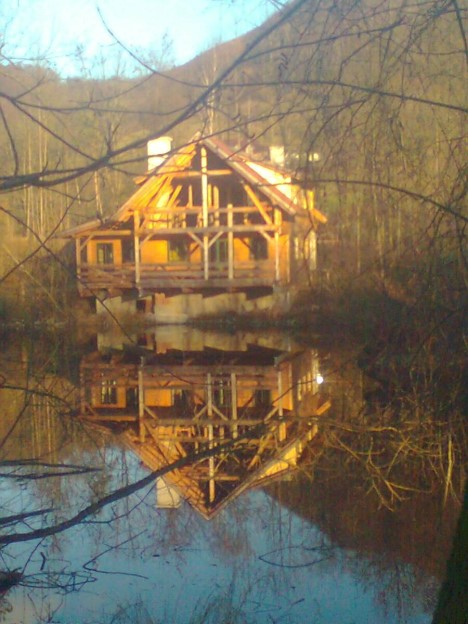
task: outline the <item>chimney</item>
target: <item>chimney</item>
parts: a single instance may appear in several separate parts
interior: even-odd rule
[[[147,144],[148,162],[148,171],[150,171],[162,164],[171,150],[172,148],[172,137],[164,136],[149,141]]]
[[[285,163],[285,149],[283,145],[270,145],[269,150],[270,162],[279,167],[284,167]]]

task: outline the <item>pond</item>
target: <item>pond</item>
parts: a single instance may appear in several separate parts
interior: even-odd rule
[[[110,624],[167,622],[361,624],[367,622],[429,624],[443,577],[459,507],[454,496],[444,497],[444,484],[399,481],[398,485],[380,473],[376,460],[362,459],[366,401],[374,385],[361,371],[351,348],[314,346],[277,332],[224,333],[177,327],[164,327],[136,336],[109,331],[71,346],[65,339],[52,344],[37,337],[6,343],[2,356],[0,534],[4,590],[13,571],[19,580],[0,598],[0,623]],[[356,423],[350,432],[343,425],[344,420]]]

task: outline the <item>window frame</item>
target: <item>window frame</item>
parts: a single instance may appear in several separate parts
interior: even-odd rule
[[[96,264],[101,265],[111,265],[115,264],[114,243],[112,242],[103,242],[96,242]]]
[[[188,242],[184,239],[172,239],[172,238],[167,241],[167,262],[187,262],[190,256],[190,252]]]

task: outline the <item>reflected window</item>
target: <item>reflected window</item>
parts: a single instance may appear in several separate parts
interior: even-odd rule
[[[230,406],[232,398],[231,387],[226,382],[220,381],[216,381],[213,386],[212,399],[213,397],[213,403],[218,406]]]
[[[191,391],[184,389],[177,389],[173,390],[172,399],[173,406],[179,409],[186,409],[190,407],[191,401]]]
[[[267,389],[257,389],[254,393],[254,403],[255,407],[260,407],[267,406],[271,405],[271,391]]]
[[[116,381],[105,380],[101,384],[101,405],[117,405],[117,388]]]
[[[114,258],[113,243],[97,243],[96,247],[97,253],[97,264],[114,264]]]
[[[132,409],[138,408],[139,405],[138,388],[127,388],[126,391],[126,406],[129,408],[134,408]],[[117,396],[115,395],[116,403],[117,401]]]

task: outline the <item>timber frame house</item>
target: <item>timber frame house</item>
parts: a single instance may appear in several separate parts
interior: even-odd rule
[[[69,230],[60,235],[75,239],[78,288],[81,296],[100,300],[121,297],[125,300],[149,299],[149,305],[141,308],[152,312],[161,299],[196,293],[204,298],[241,292],[249,300],[279,293],[288,293],[307,284],[309,273],[316,265],[316,231],[318,224],[327,222],[325,216],[313,206],[313,191],[303,189],[280,167],[254,160],[242,152],[233,150],[216,137],[204,138],[197,136],[187,144],[160,157],[158,164],[146,174],[136,179],[139,188],[114,215],[103,221],[95,220]]]
[[[157,504],[161,507],[177,507],[184,499],[205,518],[210,519],[242,492],[266,483],[296,469],[305,448],[318,432],[317,419],[330,408],[330,402],[320,395],[317,383],[318,357],[315,351],[292,353],[249,344],[246,348],[232,351],[207,347],[189,352],[171,348],[161,352],[140,346],[91,353],[82,360],[80,368],[81,390],[80,418],[90,425],[119,433],[124,444],[137,454],[144,464],[152,471],[162,470],[176,462],[180,464],[157,481]],[[218,448],[220,453],[201,458],[196,456]],[[301,412],[301,405],[306,405],[307,417]]]

